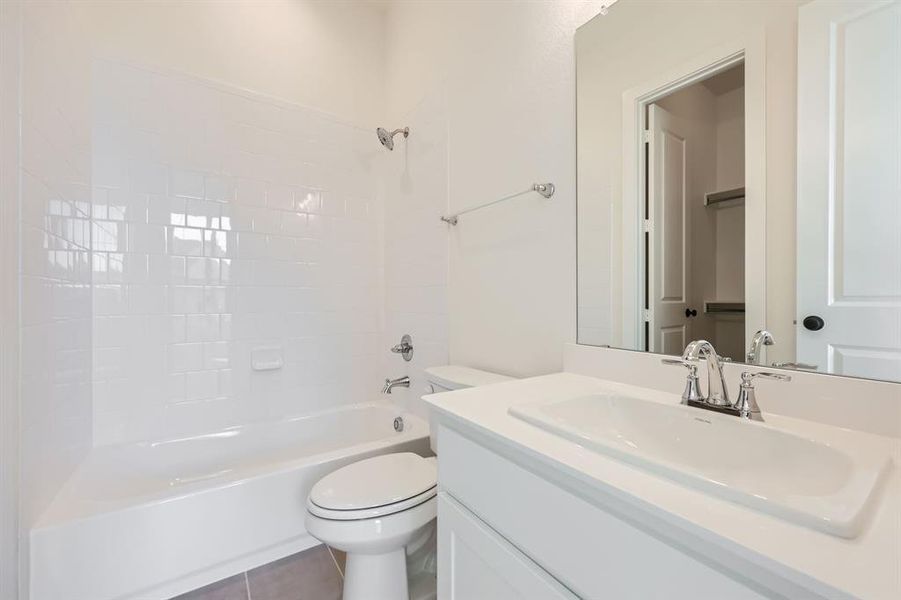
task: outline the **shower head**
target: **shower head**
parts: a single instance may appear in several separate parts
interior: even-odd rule
[[[394,143],[393,139],[396,134],[403,133],[404,138],[407,138],[409,134],[409,128],[407,127],[389,132],[385,129],[380,127],[377,130],[377,135],[381,143],[391,152],[394,148]]]

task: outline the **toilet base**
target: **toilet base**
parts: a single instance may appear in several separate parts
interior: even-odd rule
[[[346,559],[343,600],[409,600],[406,551],[403,547],[393,552],[378,554],[362,554],[348,553]]]

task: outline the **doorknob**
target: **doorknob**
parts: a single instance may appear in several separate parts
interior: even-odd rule
[[[803,326],[808,330],[813,331],[818,331],[824,328],[826,322],[820,317],[815,315],[811,315],[804,318],[802,322]]]
[[[685,316],[688,317],[693,317],[697,316],[697,310],[695,309],[686,308],[685,312]]]

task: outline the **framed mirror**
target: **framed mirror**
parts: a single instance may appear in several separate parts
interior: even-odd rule
[[[708,339],[721,355],[733,361],[901,382],[901,0],[803,0],[726,2],[620,0],[577,31],[578,343],[678,355],[690,340]]]

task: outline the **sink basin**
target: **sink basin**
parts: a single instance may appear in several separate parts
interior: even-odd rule
[[[881,479],[889,467],[889,455],[865,449],[848,451],[767,425],[680,405],[672,405],[615,394],[602,394],[556,401],[510,407],[509,414],[592,450],[618,459],[718,497],[736,502],[783,519],[837,536],[852,538],[859,534]]]

